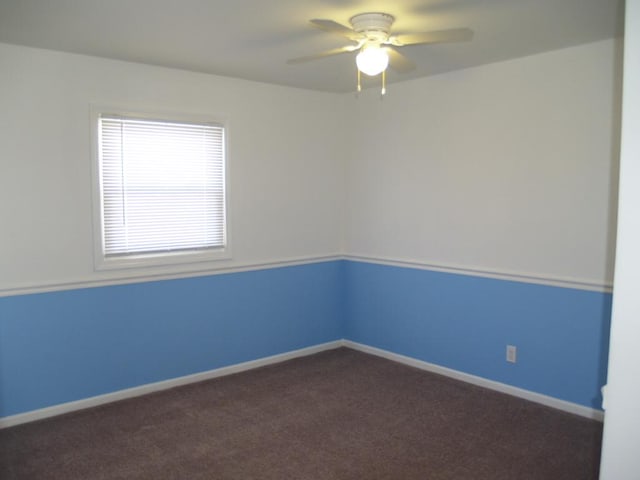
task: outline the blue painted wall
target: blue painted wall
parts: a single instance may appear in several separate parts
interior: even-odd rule
[[[601,408],[600,387],[605,383],[611,308],[611,294],[444,273],[349,261],[344,269],[347,292],[346,338],[361,343],[593,408]],[[518,360],[515,365],[505,362],[506,344],[517,345]]]
[[[7,416],[53,405],[247,361],[344,338],[343,261],[203,277],[0,298],[0,416]]]
[[[344,338],[594,408],[600,408],[599,387],[605,382],[611,296],[607,294],[348,261],[331,262],[205,277],[83,289],[0,298],[0,417],[12,415],[101,394],[217,368]],[[505,344],[518,346],[518,364],[505,363]]]

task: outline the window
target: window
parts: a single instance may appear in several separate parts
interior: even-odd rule
[[[96,117],[98,133],[97,137],[100,216],[100,250],[97,254],[97,267],[142,266],[228,258],[225,182],[225,127],[218,123],[199,123],[156,119],[99,112]]]

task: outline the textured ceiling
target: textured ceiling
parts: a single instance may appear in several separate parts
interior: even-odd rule
[[[413,71],[405,74],[389,73],[388,82],[401,81],[611,38],[622,34],[623,0],[304,0],[0,0],[0,42],[44,48],[184,69],[302,88],[335,92],[352,91],[355,87],[354,52],[298,65],[288,65],[285,60],[345,45],[348,41],[339,36],[316,29],[307,22],[313,18],[327,18],[348,25],[349,18],[358,13],[373,11],[385,12],[396,16],[393,32],[426,31],[468,27],[475,32],[473,40],[466,43],[403,47],[402,52],[419,66]]]

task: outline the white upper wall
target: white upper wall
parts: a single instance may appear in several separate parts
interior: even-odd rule
[[[524,276],[534,279],[583,283],[596,287],[611,283],[613,270],[619,119],[620,45],[610,40],[392,85],[383,101],[377,100],[377,90],[367,91],[356,104],[350,128],[352,144],[347,169],[346,252],[353,255]]]
[[[196,73],[0,44],[0,292],[10,293],[9,289],[103,280],[131,275],[170,273],[172,269],[96,273],[93,269],[93,251],[90,104],[126,107],[134,110],[210,115],[228,120],[231,203],[231,234],[233,259],[196,268],[221,268],[341,254],[342,234],[344,138],[342,100],[336,95],[268,85]]]
[[[152,111],[205,114],[229,120],[232,260],[195,268],[230,268],[345,254],[442,266],[599,286],[612,283],[619,118],[619,44],[610,40],[389,86],[387,97],[380,103],[375,87],[355,99],[353,94],[325,94],[196,73],[0,44],[0,295],[23,289],[108,280],[119,277],[171,273],[173,269],[96,273],[93,269],[90,104],[102,104]]]

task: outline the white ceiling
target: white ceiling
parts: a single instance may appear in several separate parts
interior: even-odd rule
[[[469,27],[476,33],[472,41],[463,43],[404,47],[401,51],[418,65],[415,71],[400,75],[390,71],[388,82],[405,80],[538,53],[619,36],[622,32],[623,0],[0,0],[0,42],[58,50],[184,69],[302,88],[336,92],[347,92],[355,89],[355,71],[354,52],[298,65],[286,65],[286,59],[307,55],[348,44],[343,38],[314,28],[307,21],[313,18],[327,18],[348,25],[349,18],[358,13],[376,11],[389,13],[396,17],[392,32],[427,31],[463,27]]]

